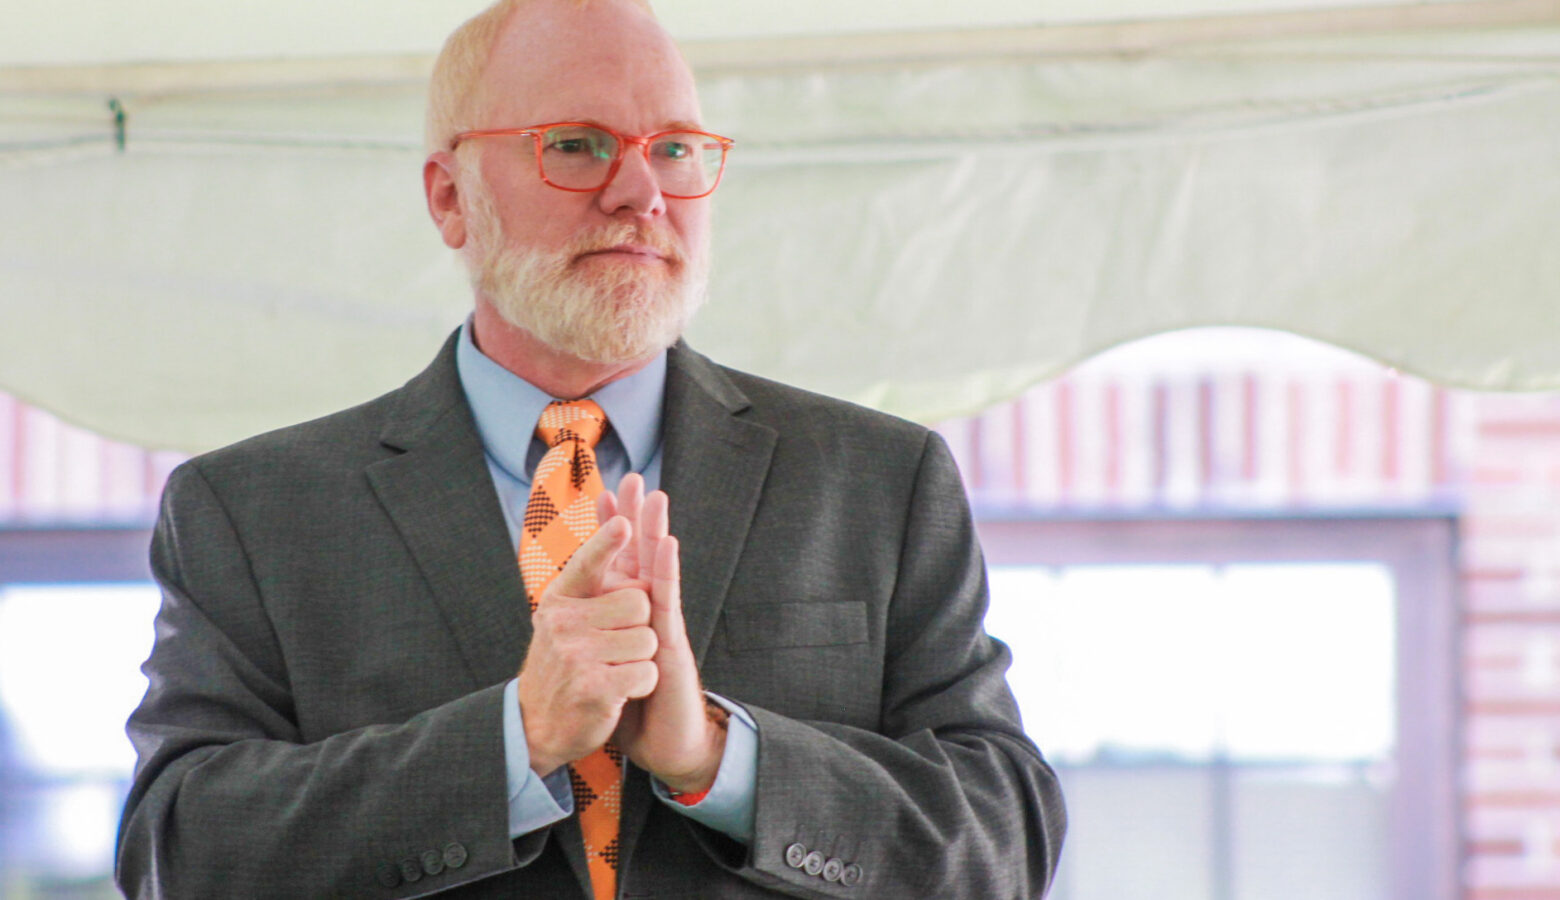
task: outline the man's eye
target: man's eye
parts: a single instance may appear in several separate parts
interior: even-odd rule
[[[549,149],[566,154],[577,154],[590,152],[590,143],[583,138],[557,139],[551,143]]]
[[[694,152],[692,145],[685,142],[668,141],[658,144],[659,155],[670,160],[678,161],[690,158]]]

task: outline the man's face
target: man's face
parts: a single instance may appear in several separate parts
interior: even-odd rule
[[[464,171],[461,180],[468,235],[467,261],[480,302],[490,302],[502,317],[556,350],[593,362],[618,363],[650,356],[675,340],[703,296],[708,263],[709,199],[682,200],[663,197],[639,147],[629,146],[614,181],[596,193],[567,192],[548,186],[538,176],[532,139],[514,136],[481,138],[461,154],[480,174]],[[499,40],[485,77],[491,106],[480,128],[514,128],[565,120],[598,123],[632,136],[699,125],[699,111],[691,74],[668,37],[639,7],[616,0],[598,0],[583,9],[543,0],[515,13]]]

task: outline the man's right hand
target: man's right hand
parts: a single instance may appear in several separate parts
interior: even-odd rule
[[[658,668],[652,660],[658,648],[646,584],[617,584],[613,590],[604,590],[614,558],[628,545],[632,529],[627,519],[616,515],[600,527],[574,554],[562,571],[544,591],[532,616],[533,636],[518,678],[518,694],[532,769],[541,777],[598,749],[612,736],[626,701],[648,696],[657,686]]]

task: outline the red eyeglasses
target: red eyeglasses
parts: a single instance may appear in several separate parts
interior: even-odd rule
[[[628,144],[638,145],[655,175],[663,196],[680,199],[694,199],[707,196],[715,190],[723,173],[727,154],[734,141],[708,132],[679,130],[659,132],[648,136],[629,136],[603,126],[577,122],[563,122],[536,125],[517,129],[474,130],[457,134],[450,145],[453,151],[466,139],[485,137],[526,136],[533,139],[540,178],[548,185],[564,191],[593,192],[608,186],[619,171]]]

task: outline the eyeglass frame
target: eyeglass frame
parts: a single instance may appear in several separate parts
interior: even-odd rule
[[[679,195],[661,191],[662,195],[674,199],[700,199],[713,193],[721,181],[729,152],[735,141],[729,138],[696,129],[670,129],[643,136],[630,136],[598,123],[568,121],[539,124],[516,129],[486,129],[461,132],[452,137],[449,151],[454,152],[465,139],[498,136],[532,136],[536,155],[538,176],[548,186],[568,192],[591,193],[604,189],[612,183],[619,171],[629,144],[638,145],[648,164],[654,167],[648,153],[651,142],[664,135],[683,134],[697,135],[715,140],[721,147],[721,160],[719,169],[708,190],[696,195]],[[548,129],[565,126],[594,128],[612,135],[617,140],[617,150],[607,174],[601,185],[591,188],[569,188],[547,179],[543,162],[542,135]]]

